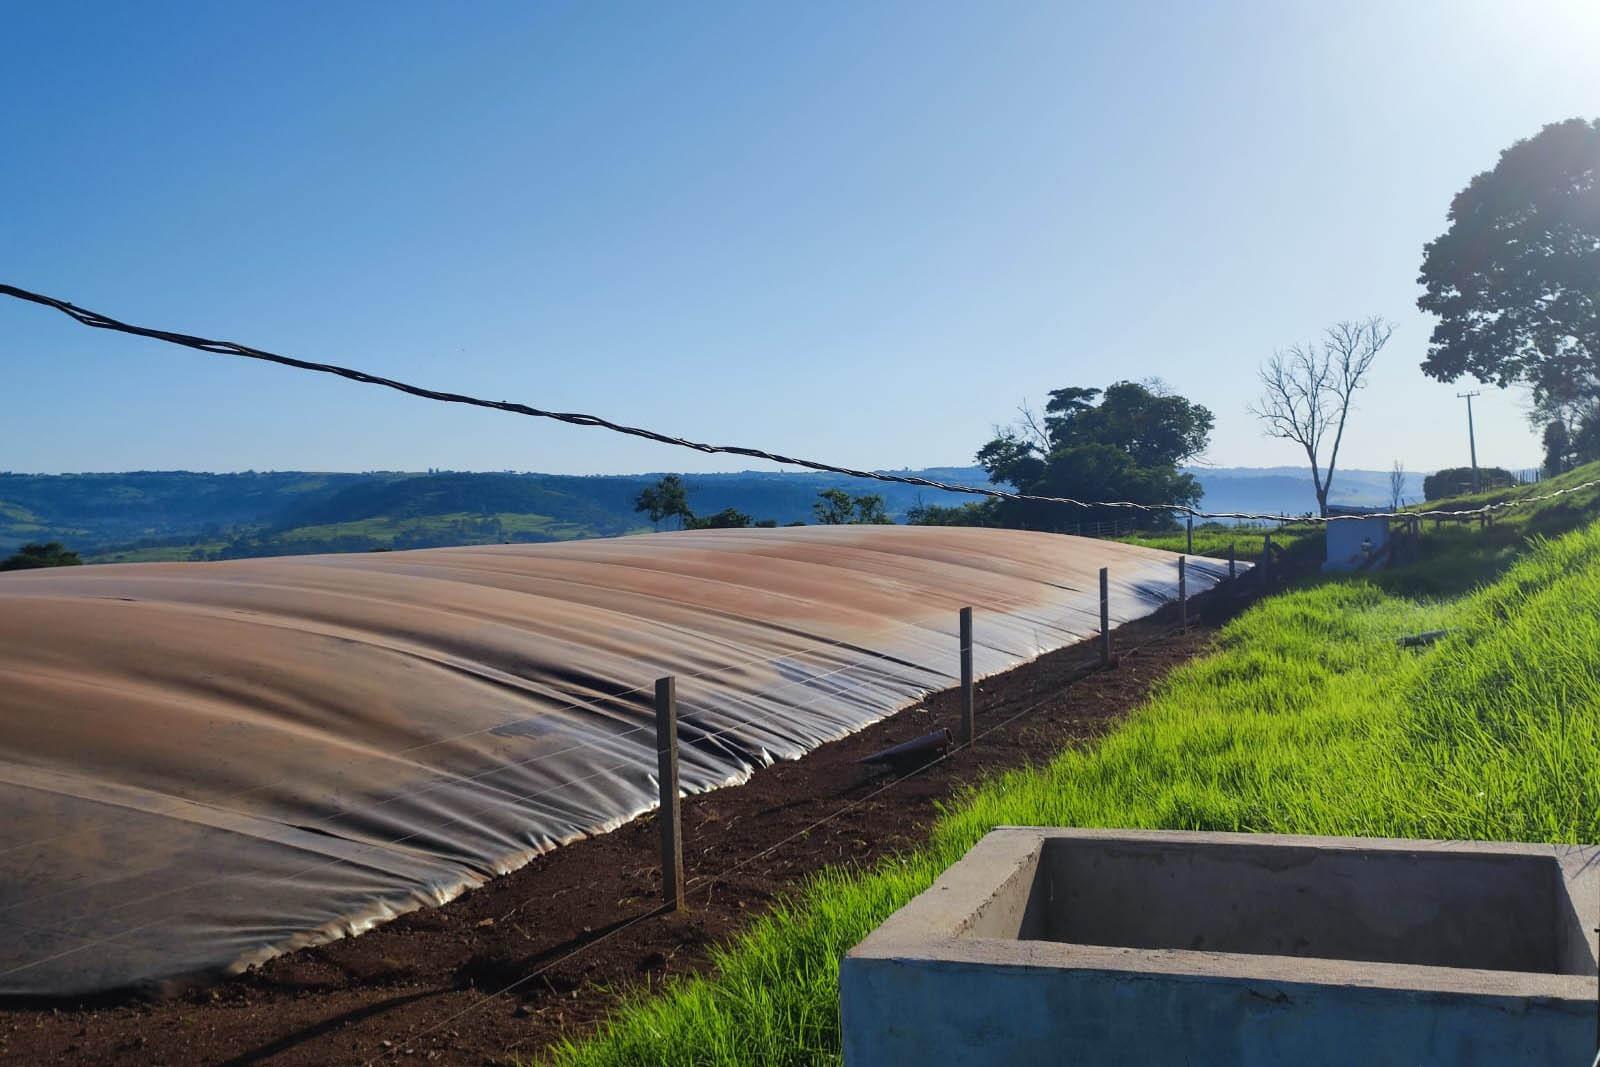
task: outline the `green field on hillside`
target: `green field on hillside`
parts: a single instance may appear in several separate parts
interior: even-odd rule
[[[91,562],[222,558],[614,536],[649,528],[635,506],[639,493],[662,475],[578,476],[505,472],[254,472],[215,474],[177,471],[55,475],[29,475],[0,471],[0,558],[26,542],[59,540]],[[839,475],[755,471],[686,475],[684,481],[694,512],[706,516],[732,506],[760,520],[811,521],[818,492],[830,488],[860,489],[855,480]],[[959,500],[958,495],[893,482],[874,485],[891,516],[902,517],[914,505]],[[912,473],[960,482],[982,476],[970,469],[935,468]]]
[[[381,516],[345,522],[300,526],[283,530],[237,535],[233,539],[118,549],[90,555],[89,563],[174,561],[335,552],[390,550],[448,545],[560,541],[595,536],[595,530],[581,523],[563,521],[546,515],[518,513],[481,514],[456,513],[407,517]]]
[[[867,870],[830,869],[720,952],[714,975],[677,982],[662,995],[633,1000],[601,1035],[558,1049],[551,1060],[567,1067],[630,1064],[831,1064],[839,1061],[836,973],[840,956],[997,824],[1027,824],[1593,843],[1600,830],[1600,523],[1548,540],[1541,535],[1593,518],[1593,501],[1565,498],[1485,528],[1429,531],[1422,562],[1378,577],[1324,579],[1262,602],[1224,628],[1213,651],[1174,672],[1124,726],[1092,747],[1067,751],[1045,766],[1000,776],[952,802],[924,848]],[[1436,628],[1449,633],[1432,646],[1402,648],[1397,639]],[[1569,485],[1600,474],[1593,466],[1568,476]]]
[[[1230,526],[1208,523],[1196,526],[1193,535],[1193,555],[1225,559],[1231,546],[1239,561],[1254,562],[1261,558],[1267,536],[1271,536],[1273,544],[1287,551],[1297,550],[1314,542],[1320,547],[1323,531],[1318,527],[1288,524],[1259,525],[1245,524]],[[1188,536],[1183,529],[1170,532],[1158,533],[1137,533],[1116,539],[1123,542],[1179,553],[1189,552]]]

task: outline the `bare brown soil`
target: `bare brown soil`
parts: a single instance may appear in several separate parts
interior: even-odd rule
[[[1097,738],[1142,700],[1169,670],[1206,648],[1226,605],[1191,604],[1191,630],[1175,634],[1173,609],[1117,631],[1120,664],[1098,671],[1096,645],[1079,644],[982,682],[978,694],[979,742],[872,796],[889,778],[856,762],[864,755],[958,721],[957,692],[949,690],[799,760],[764,769],[744,786],[686,799],[683,816],[691,908],[682,914],[656,914],[660,890],[656,824],[649,815],[609,834],[562,848],[443,907],[410,914],[362,936],[284,956],[232,981],[161,1001],[92,1006],[8,1006],[0,1010],[0,1060],[7,1063],[305,1065],[411,1062],[478,1065],[528,1061],[561,1035],[581,1034],[605,1018],[623,992],[706,969],[709,951],[823,865],[866,864],[921,843],[937,814],[936,804],[962,786]],[[484,995],[543,969],[512,992],[484,1001]]]

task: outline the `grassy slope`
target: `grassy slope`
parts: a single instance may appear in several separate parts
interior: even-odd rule
[[[1203,524],[1195,528],[1193,536],[1193,551],[1195,555],[1225,559],[1231,545],[1240,561],[1257,561],[1262,554],[1266,537],[1269,533],[1276,545],[1290,552],[1313,541],[1321,543],[1321,530],[1290,525],[1273,527],[1253,525],[1225,526],[1217,524]],[[1180,553],[1188,549],[1187,534],[1181,530],[1159,534],[1143,533],[1117,538],[1124,542]]]
[[[680,982],[663,996],[633,1001],[602,1036],[557,1051],[554,1061],[567,1065],[658,1064],[835,1063],[839,1056],[836,985],[839,956],[997,824],[1043,824],[1572,842],[1600,840],[1600,619],[1600,523],[1531,547],[1508,570],[1506,556],[1523,532],[1574,524],[1577,512],[1529,512],[1499,525],[1494,538],[1464,539],[1487,531],[1446,532],[1434,546],[1442,555],[1379,580],[1326,581],[1263,602],[1224,629],[1215,652],[1178,670],[1125,726],[1092,749],[1067,751],[1045,767],[1001,776],[952,805],[924,849],[869,871],[826,870],[791,904],[763,919],[720,955],[714,976]],[[1439,585],[1461,585],[1461,573],[1499,576],[1489,586],[1448,597],[1430,595]],[[1449,637],[1423,649],[1401,649],[1396,637],[1446,626]]]
[[[129,548],[89,554],[83,560],[87,563],[164,562],[185,561],[198,558],[206,558],[207,554],[214,553],[223,548],[227,542],[219,540],[187,542],[177,545],[166,545]]]

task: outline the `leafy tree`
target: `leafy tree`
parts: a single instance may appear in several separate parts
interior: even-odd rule
[[[853,496],[843,489],[833,488],[818,492],[819,500],[813,504],[813,510],[819,523],[825,525],[852,524],[888,524],[892,522],[886,512],[882,496],[877,494]]]
[[[999,430],[996,437],[978,451],[977,460],[995,484],[1006,484],[1020,493],[1082,500],[1193,505],[1202,497],[1200,482],[1177,467],[1205,450],[1214,421],[1209,409],[1168,392],[1159,382],[1137,383],[1120,380],[1103,390],[1073,387],[1052,391],[1040,418],[1024,407],[1020,424]],[[968,519],[976,523],[1059,531],[1075,528],[1079,523],[1130,517],[1127,509],[1094,508],[1084,509],[1022,501],[996,502],[923,512],[924,516],[945,521]],[[1163,512],[1133,512],[1134,521],[1148,529],[1171,526],[1172,516]]]
[[[1447,231],[1426,246],[1419,281],[1426,289],[1417,306],[1438,316],[1422,370],[1438,380],[1453,381],[1465,374],[1503,387],[1520,381],[1532,385],[1536,401],[1545,403],[1571,393],[1576,384],[1592,392],[1600,376],[1600,122],[1574,118],[1550,125],[1503,151],[1494,169],[1477,175],[1452,200]]]
[[[1582,424],[1600,412],[1600,378],[1584,373],[1545,382],[1534,390],[1533,403],[1529,416],[1530,423],[1536,427],[1542,427],[1553,421],[1559,421],[1564,424],[1569,434],[1575,433]]]
[[[892,524],[893,520],[887,514],[883,497],[879,494],[858,495],[854,499],[855,518],[851,521],[857,524],[884,525]]]
[[[1600,407],[1589,412],[1579,423],[1576,432],[1572,436],[1572,462],[1574,466],[1600,459]]]
[[[646,513],[654,525],[659,529],[661,522],[672,517],[678,518],[681,524],[687,526],[694,518],[688,506],[687,493],[680,476],[676,474],[664,475],[654,486],[647,487],[638,494],[634,510]]]
[[[751,516],[732,507],[728,507],[714,514],[703,517],[690,516],[685,523],[686,528],[693,529],[749,528],[752,524]]]
[[[635,503],[635,510],[647,513],[658,529],[662,521],[676,516],[682,529],[720,529],[725,528],[776,527],[776,520],[753,521],[751,516],[731,506],[709,516],[697,517],[689,506],[687,491],[680,476],[675,474],[664,475],[654,486],[649,486],[639,493]]]
[[[1122,453],[1137,467],[1146,468],[1179,463],[1200,453],[1205,447],[1214,421],[1209,411],[1167,391],[1157,383],[1144,384],[1122,381],[1109,386],[1102,395],[1095,389],[1065,389],[1053,391],[1045,408],[1044,428],[1054,448],[1068,448],[1084,445],[1108,446]],[[1097,405],[1094,400],[1097,394],[1102,397]]]
[[[1446,468],[1424,478],[1423,488],[1424,498],[1428,500],[1437,500],[1472,492],[1473,474],[1471,467]],[[1507,469],[1496,467],[1479,467],[1479,473],[1482,492],[1512,487],[1517,484],[1517,478]]]
[[[981,448],[976,455],[976,462],[987,472],[991,483],[1019,487],[1037,484],[1045,475],[1047,468],[1046,457],[1055,447],[1048,437],[1037,439],[1025,437],[1012,428],[997,428],[997,436]]]
[[[919,503],[907,511],[907,521],[909,525],[994,527],[1002,525],[997,502],[994,498],[951,506]]]
[[[841,489],[833,488],[818,492],[819,500],[813,504],[813,510],[819,524],[828,525],[846,524],[851,522],[854,511],[853,501],[849,493]]]
[[[61,542],[23,544],[19,550],[8,558],[0,561],[0,571],[5,571],[78,565],[82,563],[77,553],[66,549]]]
[[[1544,456],[1543,471],[1546,476],[1559,476],[1572,468],[1572,439],[1566,423],[1560,420],[1553,420],[1546,425],[1543,436]]]
[[[1321,340],[1276,352],[1259,373],[1264,392],[1250,410],[1263,422],[1266,435],[1300,444],[1309,462],[1320,515],[1327,516],[1327,502],[1347,421],[1356,392],[1364,386],[1371,365],[1392,334],[1393,326],[1377,316],[1363,321],[1342,321],[1326,329]]]
[[[1530,423],[1541,431],[1545,452],[1544,471],[1551,475],[1562,473],[1580,464],[1600,459],[1600,380],[1586,374],[1535,390],[1534,404],[1529,416]]]

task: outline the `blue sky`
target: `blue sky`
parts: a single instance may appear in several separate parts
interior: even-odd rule
[[[1260,361],[1339,318],[1384,314],[1399,325],[1346,436],[1345,465],[1421,469],[1466,462],[1461,390],[1420,375],[1430,320],[1414,309],[1422,244],[1441,231],[1450,197],[1510,143],[1551,121],[1600,112],[1600,6],[1589,3],[1063,3],[6,5],[0,45],[0,279],[136,321],[214,335],[449,388],[872,468],[963,463],[1020,401],[1056,387],[1156,376],[1217,413],[1210,460],[1221,465],[1296,464],[1293,447],[1265,439],[1245,409]],[[48,311],[0,302],[0,470],[500,468],[570,472],[736,469],[750,465],[501,414],[453,409],[316,376],[229,361],[83,328]],[[1515,467],[1538,462],[1521,397],[1487,388],[1478,408],[1479,458]]]

